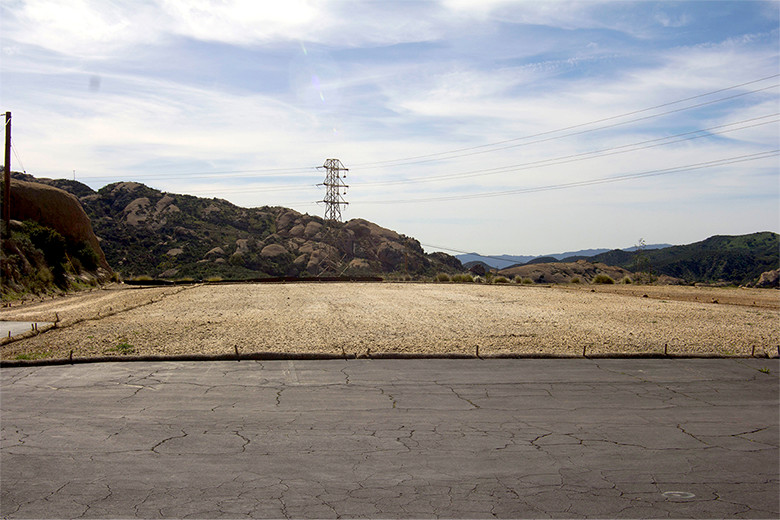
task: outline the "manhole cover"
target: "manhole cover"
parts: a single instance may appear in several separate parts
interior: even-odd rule
[[[667,498],[672,498],[685,499],[694,498],[695,494],[689,492],[681,491],[668,491],[661,494]]]

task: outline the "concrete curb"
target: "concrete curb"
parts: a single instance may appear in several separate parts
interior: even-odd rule
[[[437,359],[469,360],[532,359],[712,359],[778,359],[774,358],[745,355],[698,354],[630,353],[595,353],[584,356],[568,354],[491,354],[479,356],[468,354],[455,353],[433,354],[397,353],[390,352],[367,355],[315,353],[256,352],[257,353],[220,354],[150,355],[128,356],[105,356],[28,360],[0,360],[0,368],[50,366],[116,362],[188,362],[211,361],[273,361],[296,360],[354,360],[358,359],[385,360],[414,360]]]

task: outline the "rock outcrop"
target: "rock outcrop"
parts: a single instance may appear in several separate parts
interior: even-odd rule
[[[11,218],[19,221],[32,220],[44,226],[54,229],[64,237],[76,243],[87,243],[97,255],[99,260],[99,266],[107,271],[111,270],[98,239],[93,231],[91,222],[79,201],[74,195],[60,189],[43,184],[12,179],[11,184]]]
[[[763,288],[776,288],[780,287],[780,270],[773,270],[762,273],[757,283],[756,282],[756,287]]]

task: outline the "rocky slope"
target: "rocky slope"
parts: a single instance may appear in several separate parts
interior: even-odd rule
[[[13,179],[11,186],[11,207],[10,238],[3,241],[2,254],[2,298],[9,298],[31,292],[50,292],[54,290],[65,290],[80,284],[93,284],[108,281],[113,275],[87,215],[76,197],[56,187]]]
[[[279,207],[242,208],[221,199],[208,199],[162,192],[136,182],[114,183],[96,191],[76,181],[39,179],[39,182],[57,186],[77,196],[91,219],[109,264],[125,278],[144,276],[167,278],[224,279],[242,279],[269,276],[397,275],[414,277],[461,270],[460,262],[453,257],[439,253],[427,255],[417,240],[362,219],[354,219],[344,223],[326,222],[322,218]]]

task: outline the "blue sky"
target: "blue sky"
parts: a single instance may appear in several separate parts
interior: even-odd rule
[[[626,247],[639,242],[691,243],[714,235],[780,230],[780,2],[736,1],[645,2],[457,0],[427,1],[279,1],[221,0],[46,1],[0,0],[0,109],[13,111],[14,167],[43,178],[75,178],[96,189],[115,181],[137,181],[165,191],[223,198],[242,206],[280,205],[323,216],[322,163],[336,157],[349,167],[346,218],[364,218],[420,240],[430,252],[438,247],[489,254],[541,254],[593,247]]]

